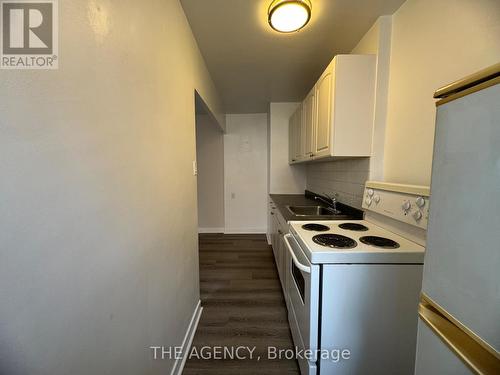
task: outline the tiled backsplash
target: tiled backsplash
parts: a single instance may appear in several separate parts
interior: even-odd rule
[[[348,204],[357,208],[361,208],[365,181],[369,179],[370,158],[358,158],[356,159],[349,159],[326,162],[312,163],[307,166],[307,189],[319,193],[338,194],[338,200],[343,203]]]

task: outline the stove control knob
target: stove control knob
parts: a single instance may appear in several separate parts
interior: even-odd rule
[[[418,197],[416,200],[416,204],[419,208],[423,208],[425,206],[425,202],[426,203],[424,198],[422,197]]]
[[[372,199],[368,197],[365,199],[365,204],[368,206],[370,206],[372,202]]]
[[[407,212],[408,211],[410,210],[411,206],[411,205],[410,201],[405,201],[402,206],[403,211]]]
[[[421,220],[423,215],[422,216],[422,212],[421,211],[417,211],[413,213],[413,218],[417,221]]]
[[[367,192],[368,196],[371,197],[374,195],[374,190],[372,189],[368,189]]]
[[[373,198],[374,202],[378,204],[380,201],[380,197],[379,195],[375,195]]]

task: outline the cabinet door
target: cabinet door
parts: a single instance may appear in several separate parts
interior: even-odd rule
[[[281,255],[282,249],[282,237],[280,233],[281,232],[278,225],[278,231],[276,237],[276,255],[275,257],[276,269],[278,273],[278,276],[281,282],[282,275],[281,275],[282,253]]]
[[[315,108],[316,101],[315,88],[313,88],[305,99],[303,103],[303,119],[304,149],[304,158],[311,158],[314,153],[314,131],[316,114],[315,112],[316,106]]]
[[[274,238],[275,236],[274,245],[274,252],[276,265],[278,269],[278,271],[281,264],[281,249],[282,235],[281,226],[277,216],[278,216],[278,211],[275,211],[275,214],[273,215],[274,227]]]
[[[267,234],[269,243],[272,245],[273,237],[273,219],[274,211],[276,210],[276,206],[272,200],[269,201],[268,212],[268,223]]]
[[[289,139],[288,137],[289,145],[289,162],[290,164],[294,162],[295,162],[294,153],[295,155],[295,113],[290,117],[289,122]]]
[[[289,310],[289,305],[288,286],[290,282],[289,278],[290,273],[289,272],[291,258],[287,247],[286,246],[284,237],[282,237],[282,272],[283,276],[282,285],[284,297],[286,304],[286,305]]]
[[[317,117],[315,133],[315,145],[314,150],[315,158],[318,157],[330,155],[331,151],[331,131],[334,131],[331,128],[333,112],[332,103],[332,97],[334,74],[334,69],[329,67],[320,78],[316,87],[317,113]]]
[[[297,162],[303,159],[302,143],[303,136],[302,135],[302,106],[300,105],[297,109],[296,113],[295,114],[294,133],[295,137],[294,148],[294,158]]]
[[[276,217],[276,210],[272,210],[270,213],[271,216],[270,221],[270,233],[272,250],[274,255],[275,261],[277,258],[278,244],[278,223]]]
[[[286,247],[285,249],[284,236],[285,232],[284,234],[280,229],[279,240],[279,244],[278,249],[279,255],[278,257],[279,261],[277,265],[279,278],[283,291],[285,291],[285,275],[284,271],[285,255]]]

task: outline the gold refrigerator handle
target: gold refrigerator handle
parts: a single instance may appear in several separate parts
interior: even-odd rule
[[[419,308],[419,316],[438,336],[474,373],[483,375],[496,375],[500,374],[500,354],[493,348],[457,321],[436,303],[422,292]]]
[[[491,66],[448,85],[437,90],[434,95],[434,98],[439,99],[436,103],[436,107],[454,100],[484,89],[500,83],[500,63]]]

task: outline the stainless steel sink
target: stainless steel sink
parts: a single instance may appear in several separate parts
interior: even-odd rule
[[[341,212],[332,208],[321,206],[285,206],[293,215],[298,216],[343,216]]]

